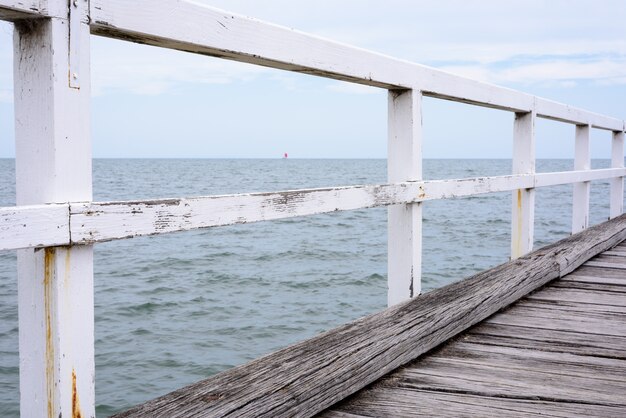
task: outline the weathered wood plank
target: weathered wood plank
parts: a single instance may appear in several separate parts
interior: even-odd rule
[[[606,283],[599,284],[595,283],[589,283],[580,281],[572,280],[559,280],[559,281],[551,285],[551,289],[557,289],[561,288],[566,289],[586,290],[593,291],[594,295],[596,291],[601,292],[597,295],[599,295],[601,300],[602,291],[603,292],[614,292],[626,294],[626,281],[621,281],[621,283],[614,285]]]
[[[549,300],[529,298],[525,298],[516,303],[519,306],[526,306],[538,309],[556,310],[565,311],[573,311],[582,314],[589,312],[602,313],[608,314],[611,313],[626,314],[626,306],[604,305],[576,301],[558,300]],[[621,319],[625,322],[626,327],[626,317]]]
[[[107,240],[234,224],[255,222],[347,210],[412,203],[445,197],[456,197],[484,192],[488,193],[516,186],[525,187],[532,183],[532,178],[502,176],[489,182],[482,179],[450,180],[426,182],[410,182],[395,184],[343,187],[205,197],[131,202],[111,202],[87,204],[71,204],[72,228],[72,241],[76,243],[98,242]]]
[[[626,263],[618,263],[603,261],[590,261],[586,263],[586,265],[592,267],[598,267],[614,269],[625,270],[626,268]]]
[[[463,368],[480,366],[495,367],[505,370],[518,370],[562,376],[574,376],[591,379],[616,382],[616,389],[621,388],[621,392],[626,393],[626,382],[623,378],[626,374],[626,360],[585,355],[549,352],[537,350],[498,346],[467,342],[460,339],[447,344],[426,356],[409,364],[388,376],[390,380],[395,380],[404,373],[413,371],[431,373],[430,367],[438,368],[444,366],[451,368],[458,366],[459,374],[463,373]],[[532,383],[532,379],[528,379],[526,383]],[[625,397],[620,403],[626,402]]]
[[[479,417],[490,418],[544,416],[569,418],[575,416],[599,417],[622,416],[624,412],[624,407],[616,407],[578,403],[566,403],[535,399],[492,398],[464,393],[453,393],[437,391],[417,390],[402,388],[375,387],[368,389],[334,407],[333,410],[377,417],[397,417],[401,418],[420,417]],[[322,418],[332,417],[332,415],[320,414]]]
[[[586,355],[626,359],[626,337],[612,336],[602,336],[602,338],[590,338],[589,334],[572,331],[567,331],[529,327],[523,327],[511,325],[505,325],[482,322],[461,337],[463,341],[502,346],[541,350]]]
[[[604,253],[602,254],[608,256],[613,256],[626,257],[626,251],[618,251],[616,248],[615,250],[611,250]]]
[[[617,264],[626,264],[626,257],[607,254],[602,254],[593,258],[590,262],[597,261],[598,261]]]
[[[125,202],[105,202],[88,204],[74,203],[70,204],[71,218],[71,235],[73,243],[82,244],[147,235],[160,234],[193,229],[270,220],[348,210],[422,202],[430,200],[461,197],[480,194],[531,188],[541,179],[543,186],[567,183],[573,181],[587,181],[591,178],[626,174],[626,169],[610,169],[581,172],[546,173],[464,179],[405,182],[404,183],[297,190],[276,192]]]
[[[595,127],[617,131],[624,130],[624,120],[600,115],[509,89],[458,76],[442,71],[326,40],[290,29],[266,23],[189,1],[179,0],[90,0],[91,33],[109,37],[277,68],[322,76],[390,89],[408,88],[422,91],[425,95],[519,112],[529,112],[536,106],[538,116],[578,124],[590,124]]]
[[[321,415],[325,418],[367,418],[371,416],[353,414],[351,413],[339,411],[328,411]]]
[[[565,283],[583,283],[600,284],[604,284],[618,286],[626,286],[626,278],[595,277],[587,276],[570,274],[564,278],[560,279]]]
[[[592,339],[594,335],[606,335],[626,337],[626,328],[623,321],[616,319],[611,315],[607,314],[593,313],[577,314],[574,312],[567,312],[551,311],[523,306],[513,306],[503,312],[486,320],[486,322],[494,324],[519,326],[543,329],[572,331],[576,332],[587,333]]]
[[[567,375],[561,375],[554,369],[540,371],[518,368],[508,368],[501,364],[493,365],[465,363],[461,365],[453,362],[448,364],[427,357],[428,363],[416,368],[401,368],[386,379],[393,379],[393,386],[410,389],[458,392],[491,397],[504,397],[513,393],[517,397],[527,399],[553,400],[561,402],[573,402],[590,403],[611,406],[626,406],[624,397],[615,397],[616,393],[625,393],[626,387],[624,383]],[[563,376],[559,380],[556,376]]]
[[[440,344],[553,279],[573,271],[588,259],[626,239],[626,216],[621,216],[515,260],[374,314],[259,359],[138,406],[117,416],[128,417],[190,416],[195,414],[207,416],[309,416],[317,413]]]
[[[69,204],[53,204],[51,205],[41,205],[10,207],[0,207],[0,250],[5,250],[36,247],[68,245],[70,241],[69,230]]]
[[[604,268],[600,267],[595,267],[585,264],[571,274],[574,276],[588,276],[604,278],[621,279],[626,280],[626,271],[621,270]]]
[[[561,300],[565,301],[574,302],[592,303],[600,305],[605,305],[626,306],[626,295],[613,292],[587,291],[585,290],[569,289],[549,288],[539,292],[528,296],[528,299],[535,300],[553,300],[557,301]]]
[[[92,32],[99,35],[207,55],[276,68],[350,81],[390,89],[406,88],[430,92],[447,97],[457,97],[468,102],[528,112],[534,103],[530,95],[453,75],[442,71],[341,44],[293,30],[191,2],[180,0],[136,0],[132,2],[121,0],[91,0]]]

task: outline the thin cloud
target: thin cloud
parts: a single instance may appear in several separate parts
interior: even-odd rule
[[[527,62],[515,65],[505,62],[499,62],[492,64],[481,65],[477,64],[443,66],[444,70],[475,79],[498,84],[538,84],[565,87],[572,87],[582,82],[606,85],[617,85],[626,84],[626,56],[615,59],[606,59],[601,57],[591,60],[562,59],[537,62]]]
[[[92,62],[92,90],[95,97],[114,92],[126,92],[138,95],[157,95],[174,91],[184,84],[222,84],[251,81],[271,70],[262,67],[164,49],[101,39],[93,43]]]

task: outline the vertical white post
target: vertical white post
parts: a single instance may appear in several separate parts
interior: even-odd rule
[[[17,205],[74,201],[91,201],[92,195],[90,121],[89,28],[86,22],[87,1],[50,0],[49,7],[67,11],[69,5],[73,19],[44,19],[16,23],[14,38],[14,73]],[[22,250],[18,251],[18,278],[20,377],[20,407],[22,417],[95,417],[94,369],[93,260],[92,246]]]
[[[393,205],[388,208],[388,306],[393,305],[417,295],[421,292],[422,208],[420,203],[404,205]],[[398,182],[422,179],[422,124],[421,107],[422,97],[421,92],[412,90],[390,91],[389,92],[388,117],[388,182]]]
[[[610,182],[610,213],[609,218],[611,219],[621,215],[623,211],[624,178],[622,177],[612,178]],[[615,131],[617,132],[613,132],[612,145],[612,151],[611,168],[624,168],[624,132]]]
[[[534,222],[535,192],[534,188],[514,190],[512,200],[511,258],[515,259],[531,251],[533,247],[534,237]],[[536,115],[535,111],[528,112],[515,114],[513,141],[513,155],[512,168],[513,174],[535,174],[535,125]]]
[[[587,228],[589,224],[589,209],[590,187],[590,182],[585,182],[573,183],[573,203],[572,226],[572,233],[577,233]],[[590,125],[577,125],[575,133],[575,151],[574,170],[590,170]]]

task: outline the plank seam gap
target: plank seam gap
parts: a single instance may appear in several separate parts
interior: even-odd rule
[[[395,387],[418,392],[420,391],[429,392],[435,392],[466,395],[475,396],[483,398],[509,399],[516,400],[539,401],[568,404],[595,405],[599,406],[618,407],[626,406],[624,403],[601,403],[579,400],[574,401],[572,400],[547,397],[543,396],[519,396],[503,394],[495,394],[491,395],[479,392],[452,389],[434,388],[413,388],[400,385],[396,385]]]

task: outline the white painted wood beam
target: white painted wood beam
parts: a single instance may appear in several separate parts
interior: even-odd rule
[[[48,9],[48,4],[47,0],[0,0],[0,20],[13,21],[27,19],[46,17],[50,16]]]
[[[391,205],[388,209],[388,306],[394,305],[420,294],[421,290],[422,223],[422,203],[404,204]],[[421,180],[422,176],[422,116],[421,111],[422,97],[419,91],[410,90],[392,91],[388,94],[388,148],[387,169],[389,182],[401,182]]]
[[[91,164],[89,67],[90,35],[88,24],[80,24],[72,31],[73,47],[80,51],[76,56],[82,70],[80,88],[70,87],[70,23],[68,19],[51,18],[16,23],[14,39],[14,68],[17,205],[26,205],[91,200]],[[95,417],[94,379],[93,254],[91,246],[18,250],[18,290],[20,369],[20,410],[23,417]],[[67,9],[67,1],[54,1],[54,6]],[[77,0],[77,8],[87,4]]]
[[[180,0],[137,0],[130,2],[122,0],[91,0],[91,27],[94,34],[223,58],[343,80],[390,89],[412,88],[423,91],[425,95],[447,98],[486,106],[519,111],[529,111],[533,100],[531,95],[472,80],[442,71],[353,47],[196,3]]]
[[[90,16],[92,33],[103,36],[207,55],[332,78],[390,89],[419,89],[423,95],[517,112],[530,112],[536,108],[537,116],[576,124],[588,124],[598,128],[623,131],[624,120],[600,115],[510,89],[462,77],[439,70],[342,44],[282,27],[185,0],[91,0]]]
[[[45,246],[70,245],[69,228],[69,204],[61,205],[45,205],[10,207],[0,207],[0,250],[28,248],[37,248]]]
[[[537,173],[535,176],[535,187],[541,187],[582,182],[587,182],[596,180],[609,179],[624,176],[626,173],[626,169],[622,168],[609,168],[607,169],[582,170],[563,172]]]
[[[581,231],[589,226],[589,211],[590,181],[578,182],[573,184],[573,203],[572,226],[572,233],[576,233]],[[575,170],[590,170],[590,125],[576,125],[575,136],[575,151],[574,166]]]
[[[610,117],[580,109],[564,104],[552,101],[544,98],[536,97],[536,108],[537,116],[543,118],[578,125],[590,125],[594,128],[615,131],[621,131],[624,121],[619,119]]]
[[[610,211],[609,218],[611,219],[621,215],[623,212],[624,184],[624,177],[617,177],[610,180]],[[617,131],[612,134],[611,168],[620,168],[624,167],[624,131]]]
[[[475,178],[423,181],[361,186],[352,186],[259,193],[129,202],[106,202],[59,204],[7,207],[0,208],[0,250],[86,244],[143,235],[149,235],[203,228],[271,220],[399,204],[407,204],[439,199],[460,198],[468,196],[605,179],[614,179],[626,176],[626,168],[603,169]]]
[[[519,258],[532,250],[534,241],[534,224],[535,192],[534,188],[521,188],[513,191],[512,198],[511,255],[511,259]],[[517,113],[514,120],[512,169],[514,174],[535,174],[535,125],[536,115],[534,111],[525,113]]]
[[[315,189],[174,199],[125,202],[71,203],[71,235],[73,244],[83,244],[195,229],[272,220],[349,210],[392,205],[399,205],[441,199],[458,198],[475,195],[565,184],[625,176],[626,168],[608,169],[475,178],[409,182],[394,184],[338,187],[325,189]]]

